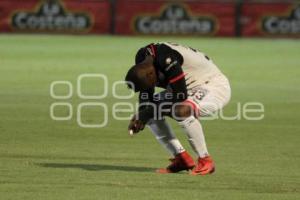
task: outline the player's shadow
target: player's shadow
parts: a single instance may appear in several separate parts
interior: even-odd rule
[[[66,168],[81,169],[91,171],[100,171],[109,170],[133,172],[152,172],[156,169],[154,168],[147,167],[127,166],[118,165],[98,164],[84,164],[78,163],[80,164],[66,163],[37,163],[38,166],[49,168]]]

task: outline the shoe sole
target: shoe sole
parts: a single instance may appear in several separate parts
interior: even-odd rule
[[[198,172],[195,172],[193,171],[189,174],[195,176],[199,175],[203,175],[202,176],[211,174],[215,172],[215,167],[210,170],[211,171],[206,170]]]

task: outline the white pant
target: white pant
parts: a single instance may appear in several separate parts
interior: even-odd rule
[[[209,78],[205,81],[200,81],[198,85],[197,82],[194,83],[192,88],[188,88],[188,97],[186,101],[197,111],[199,116],[208,116],[221,109],[229,102],[231,95],[231,90],[229,82],[225,75],[220,73],[216,75]],[[164,91],[156,94],[155,97],[161,100],[165,99],[166,93],[170,93],[168,89]]]
[[[210,115],[218,110],[222,109],[229,101],[231,96],[231,90],[229,82],[226,76],[222,74],[218,74],[214,76],[213,76],[203,83],[195,86],[192,88],[188,90],[188,97],[187,101],[194,105],[200,112],[200,116],[206,116]]]

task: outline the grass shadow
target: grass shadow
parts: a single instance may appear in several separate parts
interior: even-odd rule
[[[112,170],[117,171],[136,172],[151,172],[155,171],[155,168],[144,167],[130,166],[115,165],[101,164],[89,164],[75,163],[77,164],[69,163],[37,163],[36,165],[43,167],[50,168],[64,168],[79,169],[91,171],[103,171],[107,170],[111,171]]]

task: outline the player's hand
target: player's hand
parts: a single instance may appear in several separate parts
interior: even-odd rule
[[[128,130],[131,136],[131,132],[132,134],[136,134],[140,131],[144,129],[145,125],[143,122],[137,119],[136,115],[134,115],[132,119],[130,121],[128,126]]]

